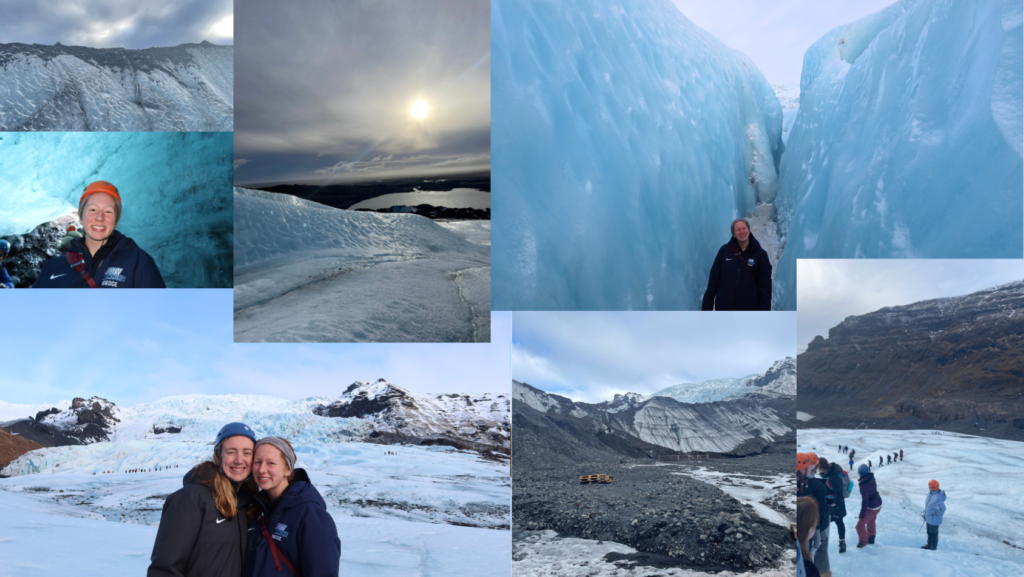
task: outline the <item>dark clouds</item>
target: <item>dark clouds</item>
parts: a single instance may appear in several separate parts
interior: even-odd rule
[[[748,375],[765,371],[777,360],[796,354],[796,314],[785,312],[760,313],[642,312],[514,312],[513,317],[512,377],[547,391],[588,402],[610,400],[615,393],[637,392],[647,395],[674,384]]]
[[[433,167],[489,169],[490,116],[489,3],[485,0],[461,1],[435,0],[410,2],[402,0],[355,1],[307,0],[286,3],[275,0],[251,0],[238,13],[235,87],[236,160],[247,160],[236,174],[236,183],[381,179],[430,173]],[[408,109],[419,98],[429,103],[430,113],[422,122],[413,119]]]
[[[233,13],[233,0],[163,0],[159,2],[144,0],[0,0],[0,43],[53,44],[58,41],[63,44],[101,48],[122,47],[131,49],[174,46],[184,43],[197,43],[204,40],[223,45],[232,45],[231,27],[226,25]]]

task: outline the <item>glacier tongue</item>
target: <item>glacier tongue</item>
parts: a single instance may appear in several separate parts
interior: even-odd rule
[[[72,46],[14,44],[0,44],[0,131],[101,131],[220,132],[233,130],[233,47],[208,44],[186,44],[174,47],[128,50],[120,48],[100,49]]]
[[[670,1],[648,2],[569,0],[539,3],[520,0],[492,5],[493,175],[504,191],[494,197],[495,233],[494,307],[500,310],[597,309],[698,309],[715,253],[729,239],[728,224],[736,217],[754,213],[756,204],[772,202],[777,190],[777,169],[782,149],[782,111],[772,88],[749,58],[729,48],[685,18]]]
[[[774,288],[776,309],[796,308],[796,258],[1020,258],[1022,254],[1022,142],[1022,77],[1022,5],[1017,1],[938,2],[927,0],[902,0],[879,12],[831,31],[807,49],[802,70],[800,106],[783,155],[775,215],[786,242]]]

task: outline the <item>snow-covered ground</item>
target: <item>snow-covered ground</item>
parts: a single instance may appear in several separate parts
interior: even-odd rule
[[[235,262],[235,342],[490,342],[490,248],[480,240],[484,229],[469,229],[463,236],[457,227],[443,227],[424,217],[408,214],[382,214],[339,210],[292,196],[235,188]]]
[[[389,208],[393,206],[416,206],[422,204],[428,204],[436,207],[490,209],[490,193],[476,189],[457,188],[447,191],[422,191],[415,189],[411,192],[387,194],[360,202],[351,206],[348,210]]]
[[[884,503],[877,520],[877,544],[857,550],[855,527],[861,501],[856,487],[847,502],[848,515],[845,519],[848,553],[838,555],[838,537],[834,526],[830,528],[829,559],[835,575],[919,575],[931,577],[1023,575],[1024,568],[1024,496],[1019,483],[1024,467],[1024,443],[927,430],[911,431],[807,429],[798,431],[798,451],[810,451],[848,467],[846,456],[836,452],[841,443],[857,451],[854,469],[871,458],[875,459],[873,470]],[[922,515],[930,479],[936,479],[947,496],[947,508],[939,534],[938,550],[932,551],[919,549],[927,541]],[[904,461],[878,468],[878,456],[904,450]]]
[[[603,559],[608,553],[635,554],[637,550],[618,543],[557,536],[556,531],[528,532],[524,538],[516,540],[513,545],[513,577],[695,577],[708,574],[704,571],[694,571],[678,568],[646,567],[631,561],[607,561]],[[715,574],[721,577],[790,577],[795,574],[793,561],[795,554],[795,549],[776,568],[753,572],[735,573],[727,571]]]
[[[342,575],[466,575],[508,576],[511,553],[509,522],[511,486],[507,465],[445,447],[385,446],[352,442],[296,446],[299,466],[305,468],[323,496],[337,524],[342,544]],[[83,575],[140,574],[146,570],[165,496],[181,487],[181,478],[190,467],[206,457],[212,447],[207,443],[153,439],[60,448],[61,462],[52,462],[54,449],[33,452],[51,454],[51,466],[40,473],[0,479],[0,504],[5,521],[0,528],[0,558],[5,559],[0,575],[77,574]],[[163,469],[144,473],[125,474],[128,468]]]
[[[711,470],[704,467],[685,470],[675,474],[685,475],[713,485],[742,503],[751,505],[758,515],[770,522],[788,528],[791,520],[762,502],[768,500],[791,504],[793,508],[791,516],[795,518],[795,500],[783,498],[788,493],[792,493],[793,475],[779,475],[767,477]]]

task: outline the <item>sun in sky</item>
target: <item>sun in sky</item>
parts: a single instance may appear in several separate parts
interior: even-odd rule
[[[418,119],[421,119],[425,117],[429,111],[429,108],[426,102],[419,100],[414,103],[411,108],[411,112],[412,116]]]

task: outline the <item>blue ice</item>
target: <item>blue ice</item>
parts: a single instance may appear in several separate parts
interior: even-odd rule
[[[903,0],[872,15],[832,30],[809,48],[804,57],[799,108],[782,161],[779,192],[773,213],[787,242],[776,273],[775,307],[792,310],[796,304],[796,258],[1022,258],[1022,191],[1024,137],[1022,71],[1022,4],[1019,0],[955,2]]]
[[[728,227],[733,218],[754,213],[756,204],[772,202],[778,190],[777,170],[782,150],[782,109],[770,85],[750,60],[691,23],[670,1],[576,0],[540,1],[492,2],[492,173],[495,182],[492,298],[495,310],[698,309],[715,253],[730,238]]]
[[[76,209],[85,185],[95,180],[108,180],[118,187],[123,203],[123,213],[117,229],[137,242],[155,260],[168,287],[227,288],[232,284],[232,238],[233,216],[232,189],[233,133],[83,133],[0,133],[0,237],[25,234],[37,226]]]

